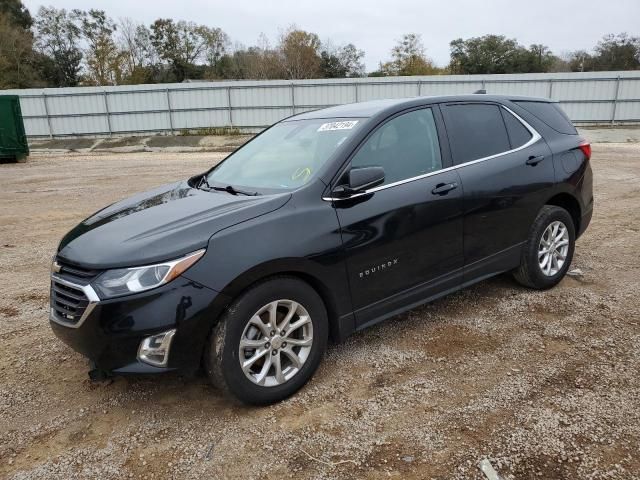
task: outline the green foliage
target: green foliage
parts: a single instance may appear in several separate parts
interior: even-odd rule
[[[362,77],[365,71],[365,67],[362,61],[364,55],[364,51],[358,49],[352,44],[348,44],[337,49],[326,49],[322,51],[320,55],[321,59],[320,69],[324,78],[329,78]]]
[[[76,86],[80,80],[81,63],[83,56],[79,44],[82,37],[82,30],[77,17],[74,13],[69,13],[64,9],[56,9],[52,7],[40,7],[35,23],[36,37],[36,45],[39,52],[51,58],[53,62],[46,71],[49,76],[44,78],[48,84],[59,87]]]
[[[604,37],[598,44],[595,49],[598,69],[605,70],[634,70],[640,68],[640,37],[632,37],[625,33],[622,33],[616,36],[611,34]]]
[[[4,15],[6,20],[12,25],[20,28],[27,31],[33,24],[33,20],[30,13],[20,0],[0,0],[0,15]]]
[[[377,72],[373,72],[372,76],[402,76],[425,75],[432,75],[440,73],[440,70],[435,67],[431,59],[426,56],[425,51],[420,35],[412,33],[410,34],[405,34],[391,50],[392,60],[380,64],[380,68]]]
[[[320,55],[321,43],[317,34],[304,31],[291,26],[290,29],[282,35],[278,50],[280,51],[282,64],[286,73],[286,78],[293,79],[299,79],[314,78],[320,75],[322,61]]]
[[[591,53],[584,50],[575,51],[570,54],[567,59],[568,64],[571,71],[601,71],[634,70],[640,69],[640,37],[632,37],[625,33],[615,35],[607,35],[602,38]]]
[[[476,37],[465,40],[457,39],[451,42],[451,60],[449,68],[452,73],[459,74],[494,74],[547,72],[557,60],[546,46],[540,44],[532,45],[528,49],[519,44],[515,39],[511,39],[498,35],[487,35],[482,37]]]
[[[87,69],[87,83],[92,83],[96,85],[114,85],[122,82],[122,65],[124,61],[124,55],[117,46],[113,38],[113,34],[116,30],[116,24],[106,15],[104,11],[92,9],[87,12],[77,10],[73,11],[74,16],[78,19],[83,37],[88,45],[85,51],[85,58]]]
[[[0,88],[19,88],[43,86],[109,85],[180,82],[186,80],[245,79],[292,79],[360,77],[365,75],[364,52],[351,43],[335,47],[330,42],[322,43],[318,34],[291,26],[281,34],[276,45],[272,47],[263,33],[256,44],[248,47],[237,45],[231,50],[229,36],[219,28],[183,21],[159,18],[149,26],[124,18],[117,23],[102,10],[68,10],[42,6],[34,19],[20,0],[0,0]],[[525,48],[515,40],[497,35],[452,40],[450,65],[445,69],[439,68],[425,55],[425,49],[419,34],[409,33],[404,35],[391,50],[389,59],[368,76],[514,73],[564,71],[625,70],[640,69],[640,38],[626,34],[606,35],[591,51],[579,50],[559,59],[544,45],[538,43]]]
[[[180,82],[188,78],[195,79],[203,77],[205,69],[198,68],[202,61],[206,61],[208,66],[215,68],[217,63],[221,60],[229,42],[228,37],[220,28],[212,28],[192,22],[179,21],[175,22],[170,19],[158,19],[151,26],[150,42],[160,58],[168,63],[171,67],[174,80]]]
[[[5,13],[0,13],[0,88],[26,88],[40,85],[41,83],[36,63],[36,55],[33,50],[33,38],[30,32],[17,25]]]

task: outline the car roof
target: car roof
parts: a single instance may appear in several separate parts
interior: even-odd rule
[[[368,118],[384,113],[390,114],[404,109],[427,104],[458,101],[469,102],[496,102],[501,103],[505,101],[525,101],[552,102],[548,99],[531,97],[477,94],[457,95],[427,96],[397,99],[385,99],[340,105],[306,112],[288,118],[284,121],[291,121],[311,119],[336,118]]]

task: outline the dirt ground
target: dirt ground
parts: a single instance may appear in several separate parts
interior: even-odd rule
[[[91,384],[87,377],[87,362],[56,339],[49,329],[47,317],[49,264],[57,243],[66,231],[95,210],[132,193],[202,171],[221,153],[159,153],[35,156],[25,163],[0,166],[0,477],[20,479],[85,478],[211,479],[354,478],[451,479],[484,478],[477,464],[487,457],[503,479],[640,479],[640,144],[602,144],[594,146],[596,209],[591,227],[578,242],[573,268],[579,268],[584,276],[567,278],[551,291],[537,292],[518,287],[506,274],[353,335],[346,343],[331,346],[318,373],[300,393],[276,406],[249,408],[222,397],[203,377],[121,378],[111,383]]]

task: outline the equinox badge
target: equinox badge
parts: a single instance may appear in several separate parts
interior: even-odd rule
[[[373,274],[384,271],[385,269],[390,268],[398,264],[398,257],[388,261],[384,263],[374,266],[359,273],[359,278],[363,279],[364,278]]]

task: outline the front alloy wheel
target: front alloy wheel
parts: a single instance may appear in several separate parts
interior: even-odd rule
[[[246,403],[262,405],[276,402],[293,394],[305,384],[316,370],[326,349],[328,337],[328,320],[326,308],[320,296],[309,284],[297,278],[286,276],[277,276],[265,280],[251,287],[237,297],[213,328],[204,355],[205,368],[213,384],[224,392],[232,395]]]
[[[308,312],[302,305],[292,300],[281,299],[269,303],[260,308],[250,319],[244,330],[239,343],[239,362],[244,373],[247,378],[258,385],[269,387],[280,385],[288,381],[298,373],[308,358],[313,344],[313,325]]]

